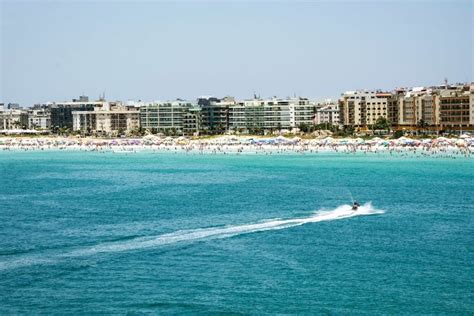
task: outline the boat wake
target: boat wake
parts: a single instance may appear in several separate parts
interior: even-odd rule
[[[23,266],[27,266],[35,264],[45,264],[62,259],[71,259],[77,257],[81,257],[90,256],[103,253],[110,253],[154,248],[179,243],[193,242],[221,238],[227,238],[240,235],[273,230],[279,230],[311,223],[336,220],[359,216],[381,214],[385,211],[374,209],[370,202],[359,207],[358,211],[354,211],[350,205],[342,205],[333,210],[324,210],[318,211],[311,216],[302,218],[284,219],[275,219],[249,224],[206,228],[189,230],[184,230],[160,235],[134,238],[129,240],[103,243],[90,247],[79,249],[64,253],[58,254],[52,257],[46,255],[34,258],[29,258],[15,259],[11,261],[0,261],[0,270],[6,270]]]

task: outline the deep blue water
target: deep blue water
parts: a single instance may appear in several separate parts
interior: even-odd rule
[[[0,152],[0,314],[33,313],[173,313],[312,314],[319,313],[420,314],[473,314],[474,263],[474,159],[394,158],[386,155],[360,155],[330,154],[270,156],[261,155],[225,156],[143,153],[55,152]],[[337,208],[351,201],[351,194],[362,203],[371,201],[374,209],[385,213],[314,222],[297,220],[320,218],[319,209],[333,214]],[[266,230],[256,228],[245,224],[262,224]]]

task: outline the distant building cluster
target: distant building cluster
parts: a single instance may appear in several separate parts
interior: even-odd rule
[[[386,119],[394,130],[431,130],[436,131],[443,130],[454,131],[474,129],[474,85],[463,84],[453,85],[446,84],[441,86],[396,89],[392,92],[374,91],[349,91],[342,94],[339,104],[342,125],[365,129],[375,124],[380,117]]]
[[[368,131],[384,126],[392,130],[415,131],[419,130],[446,131],[474,130],[474,84],[450,85],[446,84],[440,86],[396,89],[390,92],[357,90],[343,93],[339,100],[314,101],[304,97],[264,99],[256,96],[249,100],[237,100],[232,97],[201,97],[194,101],[177,100],[165,102],[119,101],[111,102],[102,97],[97,101],[89,101],[88,96],[82,96],[69,102],[53,102],[45,104],[38,104],[26,109],[20,107],[16,104],[0,104],[0,132],[5,133],[11,131],[24,132],[69,133],[74,132],[86,135],[106,136],[127,135],[138,135],[146,132],[173,135],[225,134],[263,134],[301,131],[310,132],[316,129],[352,129],[356,131]]]

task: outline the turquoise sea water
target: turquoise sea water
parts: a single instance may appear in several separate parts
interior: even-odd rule
[[[368,314],[443,314],[450,313],[471,315],[474,311],[473,292],[474,287],[473,248],[474,161],[470,159],[444,159],[393,157],[386,155],[365,155],[329,154],[270,156],[261,155],[229,156],[141,153],[131,154],[53,151],[49,152],[0,152],[0,314],[33,313],[146,313],[207,314],[211,313],[268,314],[362,313]],[[351,195],[359,201],[373,203],[364,207],[366,213],[354,217],[343,205],[351,202]]]

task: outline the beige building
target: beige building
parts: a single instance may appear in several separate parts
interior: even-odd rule
[[[391,122],[394,129],[403,129],[438,128],[440,123],[439,104],[439,90],[430,88],[423,88],[414,88],[408,91],[398,90],[396,98],[389,103],[389,119]]]
[[[392,93],[378,91],[374,92],[362,91],[348,91],[343,94],[339,102],[340,110],[340,116],[341,124],[347,126],[363,127],[365,128],[375,123],[379,117],[382,117],[388,119],[388,108],[389,102],[392,98]]]
[[[73,130],[91,133],[96,133],[108,135],[116,135],[124,132],[128,133],[139,128],[140,124],[139,117],[139,110],[134,107],[123,106],[119,103],[114,103],[104,102],[103,106],[94,108],[93,111],[72,111],[73,121]]]
[[[470,92],[470,87],[466,85],[467,86],[459,86],[454,89],[440,90],[440,123],[443,130],[474,130],[473,117],[474,106],[472,102],[473,99],[472,94],[472,89]]]
[[[474,83],[471,83],[470,86],[470,117],[469,122],[471,126],[474,126]]]

